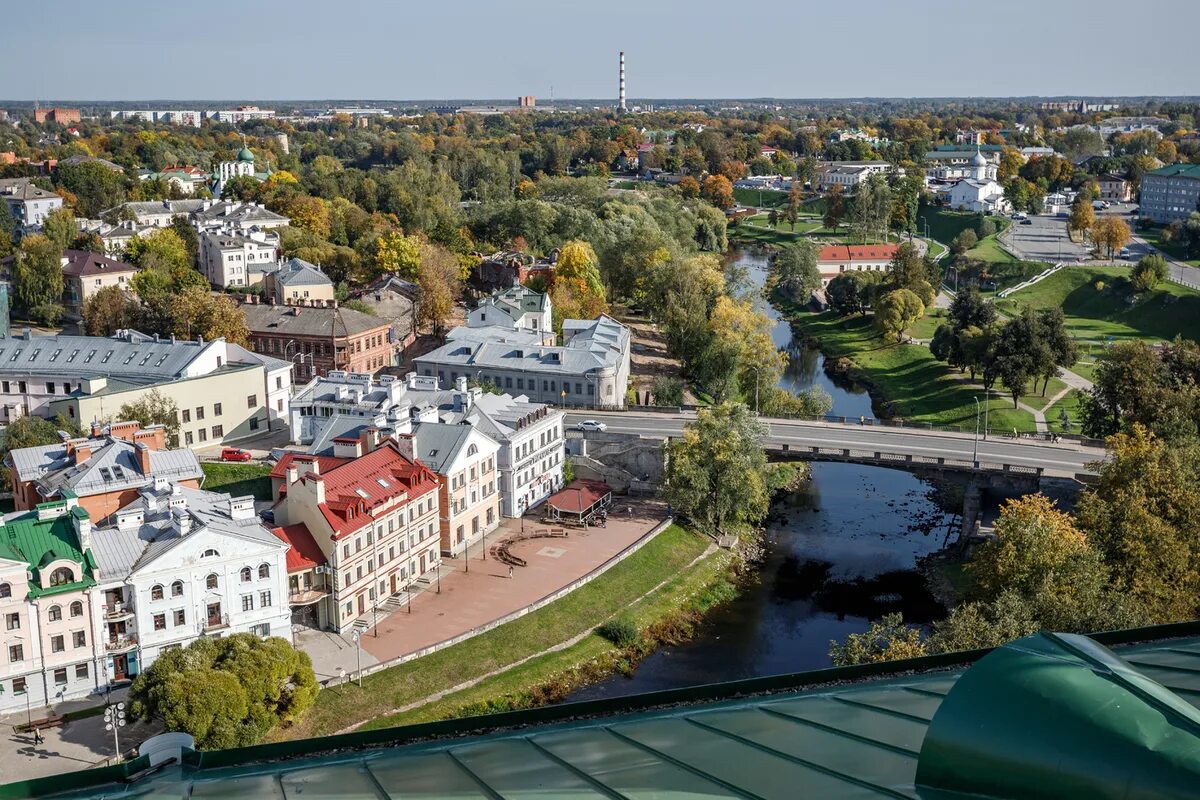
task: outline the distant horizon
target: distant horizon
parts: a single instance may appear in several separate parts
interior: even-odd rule
[[[76,0],[41,0],[5,6],[0,43],[12,73],[0,82],[0,92],[25,103],[50,98],[102,98],[90,102],[139,102],[172,97],[328,98],[346,95],[348,86],[359,96],[491,99],[532,95],[540,98],[606,100],[617,97],[618,53],[625,52],[628,96],[649,103],[658,98],[714,99],[791,98],[822,100],[869,98],[1185,97],[1200,93],[1194,62],[1194,32],[1200,25],[1200,4],[1166,0],[1145,0],[1134,9],[1120,0],[1010,0],[1002,8],[918,0],[862,0],[852,8],[811,3],[737,10],[718,0],[657,0],[630,8],[603,9],[574,0],[466,0],[436,4],[384,4],[371,0],[341,0],[334,12],[317,0],[209,0],[189,4],[134,0],[105,4]],[[1103,53],[1085,31],[1113,19],[1146,33],[1120,54]]]

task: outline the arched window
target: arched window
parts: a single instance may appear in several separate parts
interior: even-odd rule
[[[83,604],[79,601],[73,601],[70,606],[70,617],[78,617],[83,615]]]
[[[248,567],[243,567],[240,572],[240,578],[242,582],[247,582],[251,580],[252,576],[252,570]]]
[[[183,595],[183,585],[182,581],[177,580],[172,583],[171,588],[171,593],[172,597],[177,597]]]
[[[475,444],[471,444],[468,448],[466,455],[469,456],[474,455],[478,452],[478,448]]]
[[[50,576],[50,586],[54,587],[71,583],[74,581],[74,575],[71,569],[66,567],[60,567],[52,572]]]
[[[206,588],[212,590],[218,588],[218,578],[217,574],[213,573],[207,576],[206,581]]]
[[[215,549],[209,548],[204,551],[201,556],[202,558],[207,557],[219,557],[219,552]]]
[[[61,620],[62,616],[62,612],[61,607],[57,605],[53,605],[48,610],[48,619],[52,622]]]
[[[162,600],[164,596],[164,589],[162,585],[155,584],[151,589],[151,600]]]
[[[12,596],[11,589],[11,585],[8,583],[0,583],[0,598],[9,598]]]
[[[269,564],[263,562],[258,568],[258,578],[268,578],[270,574],[270,569]]]

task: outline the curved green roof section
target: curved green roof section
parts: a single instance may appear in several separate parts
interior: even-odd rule
[[[250,162],[254,162],[254,156],[250,149],[244,146],[239,152],[237,157],[239,161]]]
[[[919,756],[916,783],[920,796],[929,800],[956,798],[1050,798],[1081,797],[1118,800],[1137,798],[1195,798],[1200,781],[1200,711],[1091,638],[1070,634],[1039,633],[995,649],[960,676],[930,722]]]

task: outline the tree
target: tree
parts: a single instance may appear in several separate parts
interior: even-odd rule
[[[173,448],[179,446],[179,410],[176,402],[163,394],[155,387],[137,400],[122,405],[117,413],[118,421],[137,421],[144,427],[159,424],[163,425],[166,431],[169,446]]]
[[[793,232],[798,219],[799,212],[803,199],[803,191],[801,186],[797,182],[793,181],[788,196],[787,207],[785,213],[785,218],[789,223]]]
[[[133,236],[126,247],[126,257],[129,262],[145,269],[164,269],[173,273],[186,269],[191,269],[192,262],[187,246],[173,227],[154,230],[145,237]]]
[[[418,316],[419,322],[430,326],[435,336],[441,336],[446,323],[453,311],[454,305],[462,294],[463,286],[458,261],[453,254],[440,245],[426,243],[422,246],[420,266],[418,270],[417,281],[419,287]]]
[[[417,236],[406,236],[397,231],[390,231],[376,238],[372,247],[372,259],[377,274],[392,273],[410,281],[418,277],[423,239]]]
[[[1114,344],[1098,357],[1092,387],[1081,398],[1081,427],[1084,435],[1095,438],[1104,438],[1123,430],[1128,431],[1135,424],[1140,424],[1153,431],[1159,427],[1160,411],[1166,407],[1165,394],[1170,391],[1170,375],[1163,361],[1147,343],[1139,341]]]
[[[768,478],[769,469],[763,445],[766,428],[744,404],[725,404],[699,410],[696,421],[686,424],[682,437],[668,443],[665,495],[676,511],[704,530],[717,535],[761,521],[769,509]]]
[[[907,289],[897,289],[884,294],[874,305],[874,324],[887,340],[900,341],[905,330],[924,314],[925,307],[920,298],[913,292]]]
[[[779,288],[788,296],[794,300],[806,300],[810,293],[821,286],[821,276],[817,265],[818,253],[817,246],[808,240],[802,240],[784,247],[775,255],[773,262],[777,271]]]
[[[188,264],[194,266],[199,264],[199,234],[183,214],[173,216],[169,228],[175,232],[183,244],[188,256]]]
[[[184,288],[172,297],[171,314],[174,324],[174,335],[188,340],[199,336],[209,340],[224,338],[227,342],[244,346],[248,344],[249,333],[244,313],[231,296],[223,294],[215,295],[205,287],[191,286]]]
[[[702,194],[705,200],[720,209],[730,209],[735,203],[732,184],[726,175],[709,175],[704,181]]]
[[[108,286],[100,289],[85,301],[82,311],[82,327],[88,336],[111,336],[118,330],[136,327],[139,320],[139,306],[135,298],[119,286]]]
[[[972,327],[983,328],[992,324],[996,318],[996,312],[994,304],[984,298],[977,287],[971,286],[960,291],[951,302],[948,312],[948,316],[956,332]]]
[[[681,406],[684,400],[683,383],[676,377],[664,375],[660,375],[655,378],[652,391],[655,406]]]
[[[845,198],[840,184],[835,184],[829,188],[826,197],[826,210],[823,220],[824,227],[836,233],[845,215]]]
[[[1036,314],[1036,332],[1040,359],[1035,365],[1035,376],[1043,379],[1042,397],[1046,394],[1049,379],[1057,374],[1060,367],[1068,368],[1074,365],[1078,358],[1078,346],[1067,330],[1065,316],[1061,308],[1053,307],[1039,310]],[[1041,354],[1044,349],[1046,355]]]
[[[1141,258],[1131,272],[1131,280],[1134,287],[1137,291],[1147,291],[1153,289],[1161,282],[1168,278],[1168,266],[1166,260],[1160,255],[1155,254]]]
[[[74,216],[70,209],[64,206],[50,212],[43,221],[41,233],[53,242],[60,250],[69,248],[78,234],[78,230]]]
[[[59,303],[63,290],[63,276],[61,264],[62,249],[44,235],[34,234],[23,237],[16,254],[13,269],[13,282],[14,298],[22,307],[48,325],[54,324],[64,311]]]
[[[884,274],[874,271],[860,271],[856,270],[837,274],[826,287],[826,296],[831,307],[838,315],[863,314],[871,305],[874,291],[880,283]]]
[[[1078,523],[1112,570],[1116,588],[1141,607],[1153,622],[1172,622],[1196,617],[1200,595],[1200,530],[1195,521],[1200,518],[1200,448],[1193,440],[1171,444],[1137,424],[1127,433],[1119,433],[1108,439],[1109,458],[1101,464],[1098,476],[1081,495],[1077,509]]]
[[[951,244],[951,251],[956,255],[961,255],[965,253],[976,246],[978,238],[974,230],[970,228],[965,228],[955,237]]]
[[[58,188],[70,192],[75,198],[75,212],[80,216],[86,218],[97,218],[104,212],[122,204],[126,199],[126,178],[123,172],[117,172],[97,161],[86,161],[76,164],[60,164],[55,168],[53,177]]]
[[[887,614],[880,620],[872,622],[869,630],[864,633],[849,634],[844,643],[830,642],[829,656],[835,666],[845,666],[919,657],[927,654],[926,645],[922,642],[920,631],[906,626],[900,613]]]
[[[167,650],[136,678],[131,689],[131,714],[142,719],[161,718],[169,729],[191,734],[199,749],[221,749],[255,744],[276,726],[298,720],[313,703],[319,690],[309,656],[279,637],[262,638],[253,634],[241,633],[219,638],[201,637],[185,647]]]
[[[563,319],[593,319],[608,311],[605,288],[598,267],[598,259],[590,244],[579,240],[573,240],[564,244],[560,251],[554,274],[551,290],[551,297],[556,327],[560,329]]]
[[[1128,225],[1125,221],[1113,216],[1105,216],[1097,219],[1093,222],[1091,229],[1092,239],[1100,250],[1106,253],[1107,257],[1111,259],[1114,253],[1127,245],[1131,239],[1132,235]]]
[[[889,286],[896,289],[907,289],[921,296],[927,295],[921,299],[927,305],[931,303],[936,293],[931,294],[932,286],[940,282],[936,266],[921,254],[914,243],[908,241],[899,245],[893,255],[887,273],[887,281]]]
[[[1082,193],[1076,200],[1072,206],[1068,223],[1069,229],[1073,232],[1085,233],[1091,230],[1095,222],[1095,217],[1092,204]]]
[[[682,177],[677,185],[680,192],[681,196],[687,199],[693,199],[699,197],[701,192],[701,188],[699,182],[689,174]]]

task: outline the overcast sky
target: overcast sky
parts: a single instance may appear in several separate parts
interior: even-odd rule
[[[1200,27],[1200,1],[1188,0],[1008,0],[988,4],[962,0],[806,0],[780,4],[709,0],[652,0],[607,3],[591,0],[338,0],[29,0],[0,7],[0,39],[5,67],[0,72],[0,100],[279,99],[331,98],[460,99],[539,97],[609,98],[617,92],[617,51],[626,50],[629,98],[1085,95],[1200,95],[1195,33]]]

